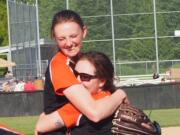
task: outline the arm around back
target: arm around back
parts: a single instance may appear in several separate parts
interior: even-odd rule
[[[98,122],[103,119],[106,118],[114,113],[118,106],[127,99],[127,97],[126,93],[122,90],[119,89],[110,96],[98,100],[94,100],[91,95],[85,87],[81,84],[75,84],[77,85],[73,85],[67,88],[63,91],[64,94],[73,105],[89,119],[94,122]]]

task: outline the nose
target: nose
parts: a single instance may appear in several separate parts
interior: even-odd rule
[[[72,42],[70,38],[67,38],[66,41],[66,45],[68,46],[72,46]]]

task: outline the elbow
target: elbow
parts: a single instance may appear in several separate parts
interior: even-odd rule
[[[43,133],[41,129],[40,127],[39,129],[38,125],[35,129],[35,134],[39,135],[37,134],[42,133]]]
[[[35,133],[38,135],[38,133],[45,133],[43,129],[43,126],[39,124],[37,124],[35,128]]]
[[[100,122],[101,119],[97,117],[93,117],[91,121],[94,121],[92,122],[96,123]]]
[[[90,120],[95,123],[97,123],[102,120],[102,114],[98,113],[100,112],[94,111],[92,112],[90,112],[92,113],[88,115],[90,116],[87,116],[89,120]]]

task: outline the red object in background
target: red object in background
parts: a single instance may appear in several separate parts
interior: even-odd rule
[[[33,82],[29,81],[26,83],[25,83],[24,87],[24,91],[28,92],[29,91],[35,91],[36,89],[36,88]]]

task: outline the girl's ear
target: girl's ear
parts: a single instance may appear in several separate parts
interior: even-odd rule
[[[105,79],[101,79],[99,85],[100,88],[103,88],[104,84],[105,86],[106,80]]]
[[[83,38],[85,38],[87,33],[87,26],[84,26],[83,29]]]

